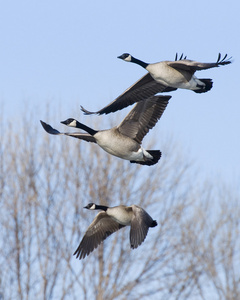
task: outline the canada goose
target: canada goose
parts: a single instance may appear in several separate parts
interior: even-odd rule
[[[148,72],[131,86],[127,89],[118,97],[109,104],[102,109],[96,112],[91,112],[87,110],[81,105],[81,109],[86,115],[95,114],[100,114],[98,115],[107,114],[120,110],[126,107],[142,100],[145,100],[150,97],[158,93],[163,92],[168,92],[173,91],[177,89],[155,81]],[[175,61],[179,60],[186,59],[186,55],[184,58],[182,53],[178,59],[178,55],[176,52]]]
[[[142,208],[136,205],[126,206],[122,205],[111,207],[90,203],[83,208],[94,210],[104,210],[98,213],[88,228],[82,240],[73,255],[76,255],[76,258],[83,259],[91,253],[94,249],[98,247],[100,243],[104,241],[108,236],[120,229],[126,226],[131,226],[130,233],[130,245],[132,249],[134,249],[141,245],[145,239],[147,235],[149,227],[153,227],[157,226],[156,220],[153,220],[149,214]]]
[[[197,93],[203,93],[209,91],[212,87],[212,79],[199,79],[193,74],[199,70],[205,70],[211,68],[218,67],[221,65],[226,65],[231,63],[231,57],[227,59],[227,53],[222,60],[220,52],[216,63],[203,63],[190,60],[184,58],[176,61],[164,61],[152,64],[146,63],[134,57],[128,53],[125,53],[117,58],[119,58],[125,61],[135,63],[141,66],[147,70],[155,81],[164,85],[169,86],[175,88],[190,89]]]
[[[145,99],[160,92],[168,92],[173,91],[179,88],[192,90],[197,93],[203,93],[209,91],[212,87],[213,84],[212,79],[199,79],[193,74],[198,70],[203,70],[229,64],[231,63],[231,57],[227,59],[227,55],[225,55],[222,60],[220,52],[216,63],[202,63],[186,59],[182,54],[178,60],[177,53],[174,61],[165,61],[149,64],[135,58],[127,53],[125,53],[117,57],[128,62],[132,62],[138,64],[147,70],[149,72],[131,86],[122,94],[108,105],[96,112],[90,112],[81,106],[82,111],[86,114],[106,114],[117,111],[134,103]]]
[[[136,163],[149,166],[157,163],[161,156],[160,150],[145,150],[141,145],[142,140],[151,128],[153,128],[162,115],[168,103],[171,96],[154,96],[144,101],[138,102],[119,125],[110,129],[97,131],[71,118],[60,123],[62,123],[68,126],[83,129],[88,133],[61,133],[42,121],[40,121],[44,129],[50,134],[61,135],[63,134],[88,141],[97,143],[100,147],[110,154],[128,160],[132,163]]]

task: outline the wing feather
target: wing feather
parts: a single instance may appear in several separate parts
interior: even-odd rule
[[[131,224],[130,237],[130,242],[131,248],[135,249],[136,248],[142,244],[146,237],[149,229],[153,221],[151,217],[145,210],[138,206],[134,205],[132,205],[133,212],[133,216]]]
[[[113,233],[125,226],[120,224],[115,221],[104,212],[99,212],[93,221],[88,228],[82,240],[73,255],[76,255],[76,258],[82,259],[86,256],[88,255],[96,248],[109,236]]]
[[[191,72],[193,75],[195,71],[200,70],[205,70],[211,68],[217,67],[221,65],[231,64],[231,57],[229,58],[227,58],[227,53],[221,60],[221,54],[219,53],[217,61],[213,63],[203,63],[191,60],[186,59],[175,61],[171,61],[167,62],[168,65],[176,69],[179,69]]]
[[[143,138],[148,132],[149,130],[153,128],[162,115],[168,103],[171,96],[153,96],[146,100],[138,102],[120,124],[118,128],[121,133],[135,140],[140,144]]]
[[[81,106],[82,111],[86,114],[106,114],[120,110],[126,107],[142,100],[145,100],[150,97],[158,93],[163,92],[168,92],[176,90],[176,88],[169,87],[160,83],[156,82],[151,76],[149,73],[147,73],[135,83],[122,93],[122,94],[109,104],[100,110],[96,112],[92,112],[88,111]]]

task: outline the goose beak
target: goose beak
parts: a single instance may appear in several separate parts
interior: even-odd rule
[[[86,206],[82,208],[87,208],[85,209],[89,208]]]
[[[62,124],[67,125],[67,121],[61,121]]]
[[[124,60],[126,60],[128,58],[127,62],[128,61],[132,61],[130,60],[131,56],[129,53],[123,53],[123,54],[117,57],[118,58]]]
[[[126,55],[123,54],[117,57],[117,58],[125,60],[123,59],[126,58]]]

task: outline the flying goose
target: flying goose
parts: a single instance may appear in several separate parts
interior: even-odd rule
[[[130,245],[132,249],[134,249],[141,245],[145,239],[147,235],[149,227],[153,227],[157,226],[156,220],[153,220],[149,214],[142,208],[136,205],[126,206],[122,205],[111,207],[90,203],[83,208],[94,210],[104,210],[98,213],[88,228],[82,240],[73,255],[76,255],[76,258],[83,259],[87,256],[96,248],[110,235],[120,229],[126,226],[131,226],[130,233]]]
[[[173,91],[177,89],[158,82],[154,81],[149,73],[147,73],[131,86],[127,89],[118,97],[109,104],[102,109],[96,112],[91,112],[87,110],[81,105],[81,109],[86,115],[95,114],[100,114],[98,115],[107,114],[120,110],[139,101],[144,100],[158,93],[163,92],[168,92]],[[182,53],[178,59],[178,55],[176,52],[175,61],[179,60],[186,59],[186,55],[185,58]]]
[[[81,139],[90,142],[96,143],[104,150],[110,154],[130,161],[132,163],[136,163],[149,166],[157,163],[161,156],[160,150],[145,150],[141,145],[142,140],[151,128],[153,128],[162,115],[168,103],[171,96],[153,96],[145,101],[138,102],[119,125],[107,130],[95,130],[71,118],[60,123],[62,123],[68,126],[82,129],[88,133],[80,133],[76,132],[72,133],[61,133],[44,122],[40,121],[43,127],[49,134],[62,135],[62,134]]]
[[[132,62],[138,64],[147,70],[149,72],[141,78],[116,99],[106,106],[98,111],[94,112],[90,112],[81,106],[82,111],[86,114],[106,114],[117,111],[134,103],[146,99],[151,96],[161,92],[168,92],[173,91],[179,88],[192,90],[197,93],[203,93],[209,91],[212,87],[213,84],[212,79],[199,79],[193,74],[199,70],[203,70],[229,64],[231,63],[231,57],[227,59],[227,53],[221,60],[221,56],[220,52],[216,63],[203,63],[190,60],[183,57],[183,53],[178,60],[176,53],[175,61],[165,61],[149,64],[135,58],[128,53],[125,53],[117,57],[128,62]]]
[[[128,53],[125,53],[117,58],[119,58],[125,61],[135,63],[141,66],[147,70],[155,81],[162,84],[176,88],[188,89],[192,90],[197,93],[203,93],[209,91],[212,87],[212,79],[199,79],[193,74],[199,70],[204,70],[220,66],[221,65],[226,65],[231,63],[231,57],[227,59],[227,53],[222,60],[220,52],[216,63],[203,63],[190,60],[184,58],[176,61],[164,61],[152,64],[146,63],[134,57]]]

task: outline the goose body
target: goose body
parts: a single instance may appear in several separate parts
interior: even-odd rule
[[[97,131],[71,118],[64,121],[62,123],[68,126],[80,129],[82,129],[88,133],[61,133],[41,120],[42,127],[50,134],[61,135],[63,134],[85,140],[85,141],[97,143],[101,148],[110,154],[120,158],[128,160],[132,163],[136,163],[144,165],[153,165],[157,163],[161,156],[160,150],[145,150],[141,145],[142,139],[152,127],[153,128],[162,115],[168,103],[171,96],[154,96],[144,101],[138,102],[121,123],[120,125],[107,130],[101,130]]]
[[[221,65],[226,65],[231,63],[231,58],[227,59],[227,55],[226,54],[222,60],[220,53],[218,57],[217,62],[213,63],[202,63],[187,59],[181,59],[177,61],[164,61],[156,63],[149,64],[137,59],[128,53],[125,53],[117,58],[119,58],[125,61],[135,63],[141,66],[147,70],[151,76],[153,80],[161,84],[175,88],[187,89],[192,90],[197,93],[203,93],[209,91],[212,87],[212,79],[199,79],[193,74],[198,70],[204,70],[220,66]]]
[[[82,259],[86,256],[90,254],[94,249],[110,235],[120,229],[126,226],[131,226],[130,233],[130,245],[132,249],[137,248],[145,239],[147,235],[149,227],[153,227],[157,226],[157,222],[151,218],[151,216],[142,208],[136,205],[126,206],[122,205],[111,207],[89,203],[85,208],[91,210],[101,210],[94,219],[88,228],[83,238],[75,252],[76,258]]]
[[[137,59],[128,53],[123,53],[119,58],[125,61],[135,63],[146,69],[148,72],[113,101],[106,106],[96,112],[92,112],[87,110],[81,106],[82,111],[86,114],[107,114],[121,109],[139,101],[144,100],[158,93],[175,91],[178,88],[191,90],[197,93],[203,93],[209,91],[212,87],[213,84],[212,79],[199,79],[194,75],[197,70],[205,70],[211,68],[218,67],[222,65],[226,65],[231,63],[231,58],[227,58],[227,54],[221,60],[221,53],[218,57],[217,62],[213,63],[202,63],[187,59],[181,55],[179,59],[176,54],[175,61],[165,61],[149,64]]]
[[[197,92],[201,90],[201,93],[209,90],[205,88],[205,84],[195,76],[190,74],[186,71],[182,70],[181,71],[176,68],[169,66],[170,62],[164,61],[162,62],[150,64],[146,67],[146,69],[150,74],[155,81],[162,84],[166,86],[171,86],[175,88],[188,89]],[[213,87],[212,86],[212,82],[210,78],[209,80],[209,88]]]
[[[151,159],[151,155],[141,146],[139,146],[138,142],[137,142],[131,138],[125,135],[121,134],[117,127],[114,127],[113,129],[107,130],[98,131],[94,136],[98,145],[104,150],[110,154],[127,160],[134,161],[141,161],[146,159],[144,158],[148,158]],[[119,145],[126,145],[123,147],[119,147]],[[77,128],[81,128],[79,126],[79,124]]]

